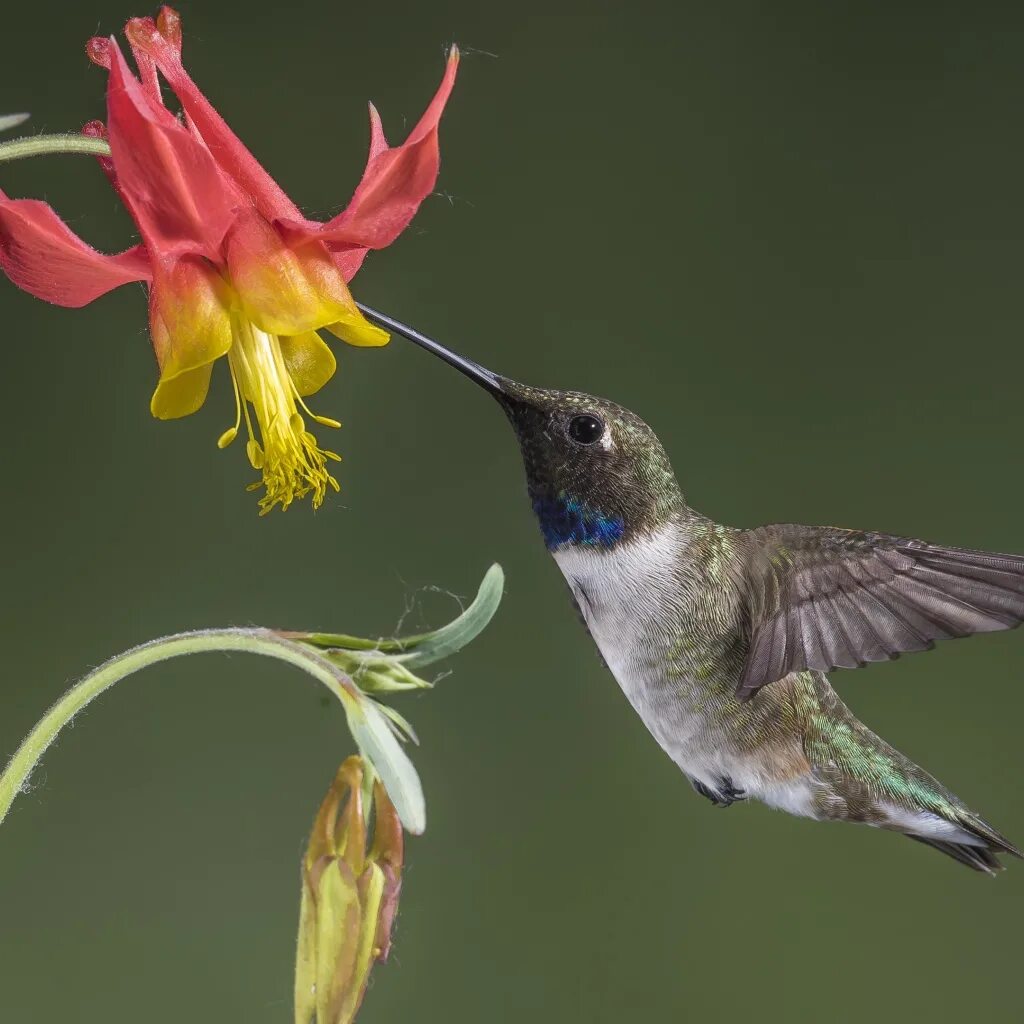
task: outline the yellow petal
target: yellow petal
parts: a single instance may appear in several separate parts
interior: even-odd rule
[[[258,328],[269,334],[295,336],[359,314],[340,271],[323,243],[316,241],[293,245],[285,241],[273,227],[252,210],[237,221],[227,240],[226,248],[228,276],[246,315]]]
[[[293,336],[280,336],[279,341],[283,357],[288,371],[300,396],[304,397],[314,394],[334,375],[336,368],[335,356],[329,347],[315,331]]]
[[[355,315],[345,317],[327,325],[327,330],[348,344],[359,347],[380,347],[388,344],[390,340],[390,335],[382,329],[366,320],[356,311]]]
[[[151,336],[161,375],[161,383],[166,383],[181,375],[207,365],[228,352],[232,344],[231,295],[219,275],[208,263],[194,258],[186,258],[176,263],[171,269],[159,271],[152,285],[150,308]],[[198,393],[194,385],[191,393]]]
[[[203,406],[207,395],[213,366],[211,361],[192,370],[187,370],[169,379],[161,380],[154,391],[150,405],[152,415],[159,419],[171,419],[190,415]]]

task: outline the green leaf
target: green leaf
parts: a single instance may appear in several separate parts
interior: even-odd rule
[[[27,113],[20,113],[8,115],[0,115],[0,131],[8,130],[17,126],[25,122],[31,116]]]
[[[417,734],[409,721],[395,709],[386,704],[378,702],[377,705],[380,710],[392,723],[400,741],[410,741],[418,746],[419,742]]]
[[[460,616],[447,625],[435,631],[410,637],[372,641],[343,634],[321,633],[286,633],[285,636],[321,647],[357,650],[370,650],[399,657],[404,664],[411,667],[421,667],[449,657],[473,640],[490,622],[501,601],[504,584],[504,574],[500,565],[495,562],[488,570],[473,601]]]
[[[493,618],[502,598],[504,586],[504,574],[500,565],[495,563],[487,571],[474,600],[459,617],[440,629],[417,637],[405,638],[402,642],[406,651],[413,650],[402,660],[408,665],[418,668],[444,659],[460,650],[480,634]]]
[[[412,834],[422,834],[426,826],[425,800],[421,782],[415,768],[394,734],[388,718],[374,702],[360,694],[357,699],[346,693],[344,704],[350,730],[363,756],[369,761],[380,778],[405,828]]]

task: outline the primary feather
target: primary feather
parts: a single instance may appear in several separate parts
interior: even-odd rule
[[[737,538],[744,557],[742,582],[747,598],[749,648],[737,692],[745,699],[764,686],[800,669],[827,671],[897,658],[902,653],[931,649],[935,641],[1012,628],[1024,621],[1024,557],[927,544],[923,541],[876,533],[786,524],[738,532]]]

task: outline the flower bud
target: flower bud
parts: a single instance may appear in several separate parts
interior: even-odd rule
[[[352,755],[341,766],[315,820],[304,862],[295,987],[295,1024],[350,1024],[359,1009],[374,962],[387,959],[400,890],[403,855],[403,834],[397,813],[379,780],[373,781],[373,840],[368,847],[365,771],[362,759]]]

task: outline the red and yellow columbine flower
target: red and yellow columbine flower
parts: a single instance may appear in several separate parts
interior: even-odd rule
[[[189,77],[181,62],[181,28],[178,13],[165,6],[156,18],[132,19],[125,28],[139,74],[131,72],[114,38],[93,38],[86,47],[91,60],[108,70],[107,121],[87,124],[85,134],[108,138],[112,156],[100,161],[138,228],[143,242],[117,255],[102,255],[73,233],[45,202],[0,196],[0,266],[15,284],[41,299],[76,308],[125,283],[143,281],[148,287],[151,336],[161,375],[150,404],[153,415],[164,420],[192,414],[204,404],[214,361],[226,355],[236,398],[236,421],[218,440],[222,448],[235,439],[244,418],[248,435],[247,453],[266,490],[260,502],[262,513],[311,493],[314,507],[321,503],[328,487],[339,488],[325,462],[339,457],[322,449],[306,427],[306,417],[331,427],[338,422],[312,414],[303,399],[319,390],[335,373],[335,356],[316,331],[323,329],[354,346],[386,345],[389,336],[363,319],[347,287],[369,250],[386,247],[402,232],[435,182],[439,166],[438,123],[454,82],[458,55],[453,47],[438,91],[403,146],[388,147],[377,112],[370,106],[370,153],[363,176],[346,210],[324,223],[307,220],[234,134]],[[184,115],[176,118],[162,103],[158,72],[178,98]]]

